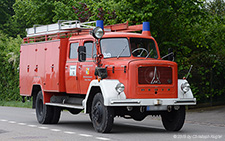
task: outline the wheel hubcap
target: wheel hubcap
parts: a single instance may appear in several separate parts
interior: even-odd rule
[[[101,103],[99,102],[97,102],[95,106],[93,108],[93,120],[96,121],[98,122],[96,123],[101,123],[102,122],[103,108]]]

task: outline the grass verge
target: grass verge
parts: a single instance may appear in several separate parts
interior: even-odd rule
[[[27,101],[24,103],[23,103],[20,101],[0,101],[0,106],[15,107],[30,108],[32,108],[32,102]]]

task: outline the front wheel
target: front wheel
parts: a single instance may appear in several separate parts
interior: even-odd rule
[[[104,106],[104,101],[101,93],[97,93],[94,98],[93,101],[91,109],[91,117],[94,129],[98,132],[105,133],[110,132],[112,128],[114,120],[114,109],[111,107]]]
[[[186,116],[185,110],[185,106],[179,106],[181,107],[177,110],[173,109],[171,112],[167,112],[161,115],[162,119],[163,126],[164,126],[167,131],[179,131],[183,126],[185,119],[185,114]]]

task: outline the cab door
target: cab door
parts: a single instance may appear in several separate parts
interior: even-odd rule
[[[80,90],[81,94],[86,94],[90,83],[95,77],[94,73],[96,65],[94,59],[95,54],[96,56],[96,49],[95,45],[92,40],[86,40],[84,41],[83,41],[82,45],[86,47],[86,61],[82,62],[79,62],[78,65],[79,74],[80,79],[79,84],[80,82]]]
[[[65,68],[65,78],[66,88],[66,92],[72,94],[80,94],[80,88],[79,77],[78,64],[78,52],[77,52],[80,42],[80,40],[75,41],[71,42],[70,42],[68,46],[67,54],[67,58]]]

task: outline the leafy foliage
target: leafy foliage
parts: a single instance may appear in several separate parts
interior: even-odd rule
[[[19,63],[19,56],[20,44],[22,43],[22,39],[18,36],[17,38],[8,37],[1,32],[0,33],[0,66],[1,70],[0,77],[0,101],[3,100],[8,100],[6,101],[12,100],[16,100],[20,99],[19,92],[19,75],[18,71]]]
[[[13,7],[12,7],[15,2],[15,0],[1,0],[0,3],[0,16],[1,14],[0,23],[0,31],[1,29],[4,33],[9,34],[13,35],[11,33],[11,32],[10,28],[11,30],[12,17],[15,13],[14,12]]]

